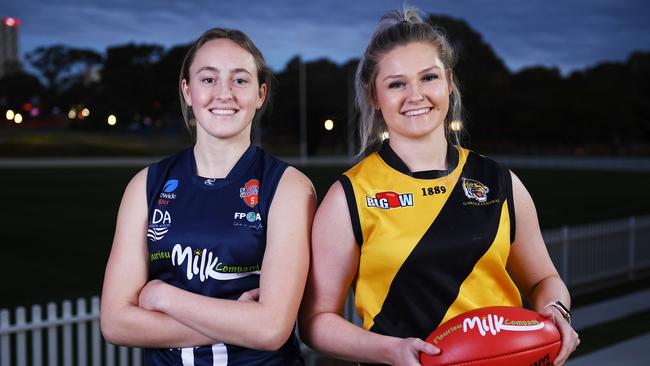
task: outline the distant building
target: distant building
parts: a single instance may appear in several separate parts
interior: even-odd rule
[[[18,29],[20,25],[20,22],[17,18],[5,17],[0,25],[0,78],[20,70],[21,67],[19,58],[18,45]]]

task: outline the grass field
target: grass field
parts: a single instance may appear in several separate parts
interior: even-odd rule
[[[138,168],[43,169],[0,169],[1,214],[0,243],[0,275],[3,281],[0,287],[0,308],[95,295],[100,293],[104,267],[109,253],[119,202],[124,188]],[[538,170],[516,170],[536,201],[542,228],[552,228],[565,224],[570,225],[648,213],[647,201],[639,198],[639,189],[650,185],[650,175],[646,173],[622,173]],[[301,169],[313,180],[320,198],[324,195],[328,187],[346,167],[306,167]]]

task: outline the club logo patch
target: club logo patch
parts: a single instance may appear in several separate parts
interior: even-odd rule
[[[366,196],[367,207],[375,207],[383,209],[387,209],[405,207],[414,206],[412,193],[399,194],[395,192],[387,191],[385,192],[380,192],[375,194],[375,197],[370,197]]]
[[[251,179],[246,183],[244,187],[240,188],[240,198],[242,198],[248,207],[252,208],[258,204],[259,190],[259,185],[260,185],[259,181],[255,179]]]
[[[487,186],[480,182],[476,180],[466,178],[462,178],[462,187],[465,194],[468,198],[473,199],[477,201],[482,203],[487,201],[487,195],[490,190]]]
[[[149,226],[147,232],[147,236],[152,242],[156,242],[162,239],[169,230],[172,222],[172,218],[170,213],[166,210],[154,209]]]

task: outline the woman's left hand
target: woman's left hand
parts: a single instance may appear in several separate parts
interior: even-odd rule
[[[140,292],[138,301],[138,306],[146,310],[155,311],[161,311],[162,304],[165,299],[163,292],[169,285],[161,280],[155,279],[150,281],[144,286]]]
[[[539,312],[543,316],[551,319],[559,330],[561,337],[561,347],[559,352],[554,361],[554,366],[562,366],[566,361],[572,352],[574,352],[577,347],[580,343],[580,340],[578,335],[572,327],[570,323],[565,319],[559,311],[552,306],[548,306]]]

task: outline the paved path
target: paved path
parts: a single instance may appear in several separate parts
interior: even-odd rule
[[[566,363],[567,366],[607,366],[611,365],[630,366],[646,366],[650,365],[650,332],[644,335],[621,342],[599,351],[593,352],[578,358],[573,359]]]
[[[578,331],[597,324],[621,318],[632,314],[650,309],[650,289],[577,308],[572,312],[575,318],[574,325]],[[618,343],[604,349],[570,360],[566,365],[571,366],[606,366],[610,365],[641,366],[650,366],[650,332],[646,334]]]
[[[580,330],[602,323],[617,319],[636,313],[650,309],[650,288],[646,290],[629,294],[600,302],[576,308],[572,312],[574,320],[573,325],[576,330]]]

